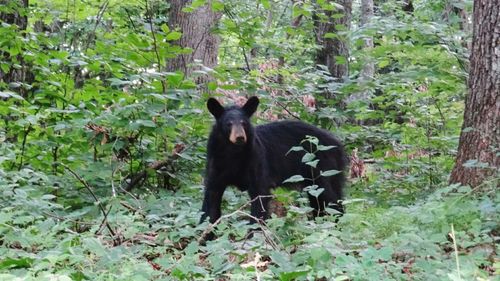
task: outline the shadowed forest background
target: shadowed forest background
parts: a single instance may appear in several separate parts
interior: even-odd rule
[[[177,0],[0,0],[0,280],[413,280],[499,280],[500,196],[498,189],[500,114],[498,95],[500,91],[500,4],[495,0],[338,0],[197,0],[189,1]],[[226,104],[244,104],[249,96],[258,96],[261,102],[253,124],[261,124],[284,119],[297,119],[330,131],[342,140],[350,157],[344,215],[337,221],[333,215],[310,220],[307,195],[281,188],[274,190],[273,215],[252,238],[248,236],[248,195],[231,187],[224,193],[223,216],[215,229],[216,239],[202,244],[202,234],[211,227],[208,222],[200,223],[207,138],[214,120],[204,105],[210,96]]]

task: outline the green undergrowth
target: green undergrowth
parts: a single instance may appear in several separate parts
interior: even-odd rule
[[[252,236],[247,235],[256,227],[247,224],[246,195],[231,188],[225,193],[224,212],[225,216],[215,231],[218,239],[201,243],[200,237],[207,228],[209,223],[198,224],[201,201],[201,186],[194,185],[175,192],[152,192],[133,197],[123,194],[105,200],[109,214],[106,220],[115,235],[110,234],[96,204],[77,207],[59,204],[51,189],[52,180],[50,176],[28,169],[10,172],[0,170],[0,280],[498,280],[499,261],[498,254],[500,194],[486,182],[481,193],[466,187],[450,186],[437,188],[411,203],[389,206],[380,204],[370,198],[354,197],[355,192],[346,200],[347,212],[337,223],[332,215],[315,220],[308,219],[309,208],[304,197],[296,192],[277,191],[278,200],[292,202],[279,217],[275,215]],[[88,192],[81,188],[81,196],[86,200]],[[79,184],[68,177],[67,185]]]
[[[353,21],[349,31],[342,32],[350,42],[349,58],[336,57],[337,62],[349,62],[349,72],[340,84],[315,58],[318,49],[315,14],[332,9],[333,1],[210,1],[216,11],[224,10],[216,31],[221,38],[217,68],[199,68],[191,76],[166,70],[170,59],[192,51],[175,43],[184,34],[168,27],[170,1],[92,1],[34,0],[22,14],[29,18],[26,31],[5,22],[0,23],[0,69],[5,73],[23,73],[21,81],[0,81],[0,280],[10,280],[397,280],[499,280],[499,208],[498,178],[475,189],[445,185],[456,158],[466,90],[468,37],[454,14],[449,22],[442,20],[446,1],[413,1],[414,12],[403,11],[401,1],[377,1],[374,20],[369,25],[361,26],[357,4],[353,6]],[[296,118],[329,130],[341,139],[350,155],[358,153],[358,174],[347,186],[346,214],[337,221],[332,215],[311,221],[306,195],[278,189],[276,215],[251,237],[247,235],[257,226],[248,224],[248,196],[231,188],[224,194],[223,218],[215,231],[218,239],[200,243],[209,223],[199,224],[206,140],[213,121],[204,107],[209,95],[228,104],[256,94],[262,100],[254,124],[266,123],[272,120]],[[362,83],[362,70],[368,61],[376,66],[373,78]],[[24,1],[7,1],[10,5],[0,5],[0,14],[11,13]],[[472,1],[466,0],[454,7],[472,12]],[[367,35],[373,37],[374,47],[368,51],[363,46]],[[204,86],[194,82],[207,74],[214,78]],[[191,1],[197,8],[209,1]],[[351,101],[362,92],[367,98]],[[298,26],[289,25],[301,18]]]

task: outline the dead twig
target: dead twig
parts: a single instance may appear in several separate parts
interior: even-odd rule
[[[104,217],[102,222],[101,225],[103,225],[104,224],[110,233],[112,237],[114,242],[116,243],[119,241],[114,230],[112,228],[107,220],[107,216],[108,214],[104,208],[104,207],[101,202],[93,191],[90,185],[80,176],[70,168],[66,165],[62,163],[58,163],[63,167],[75,177],[89,192],[95,201],[100,210]]]
[[[150,169],[158,171],[164,167],[174,164],[172,163],[179,158],[181,153],[189,147],[184,144],[178,142],[175,146],[170,156],[165,160],[160,161],[156,161],[150,164],[143,170],[134,175],[129,176],[130,181],[124,186],[122,185],[121,189],[127,191],[125,192],[130,192],[134,187],[142,185],[146,181],[148,173],[147,170]]]
[[[279,106],[294,118],[298,120],[301,120],[301,118],[294,113],[290,111],[287,107],[287,106],[282,103],[278,101],[276,101],[276,104]]]
[[[211,232],[212,232],[215,227],[222,222],[222,220],[229,218],[238,214],[242,214],[252,219],[257,222],[262,228],[262,226],[267,228],[265,222],[261,219],[255,217],[247,213],[242,211],[244,209],[249,205],[255,201],[257,200],[261,201],[262,198],[274,198],[274,196],[272,195],[260,195],[262,196],[258,196],[247,202],[241,206],[236,210],[229,214],[224,215],[218,218],[215,222],[208,225],[208,226],[203,232],[198,240],[197,239],[198,243],[201,243],[205,241],[205,237]]]
[[[101,232],[103,227],[107,221],[107,217],[109,214],[112,208],[112,206],[110,206],[99,226],[97,231],[95,233],[96,235],[100,235]]]
[[[236,214],[240,214],[252,219],[258,221],[263,231],[262,232],[263,235],[268,244],[274,249],[272,250],[279,250],[280,246],[275,242],[276,238],[279,242],[279,238],[268,228],[266,223],[265,222],[265,221],[259,219],[246,212],[241,211],[243,210],[238,210],[237,209]],[[273,235],[275,239],[274,239],[268,234],[272,234]]]

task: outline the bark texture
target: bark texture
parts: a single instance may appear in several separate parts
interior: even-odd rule
[[[476,186],[482,183],[484,179],[491,175],[498,173],[499,157],[495,155],[500,152],[499,148],[500,140],[500,102],[499,98],[500,86],[500,6],[496,0],[475,0],[473,11],[473,37],[470,62],[470,68],[468,84],[468,94],[465,101],[464,121],[459,141],[458,152],[455,165],[450,177],[450,183],[460,183],[466,185]],[[465,167],[464,163],[470,160],[476,160],[482,163],[487,163],[489,167]]]
[[[361,27],[365,27],[371,20],[374,14],[374,5],[373,0],[361,0],[361,19],[360,23]],[[370,80],[373,78],[375,70],[373,61],[366,61],[361,72],[361,76],[363,80]],[[364,48],[368,50],[373,49],[374,45],[372,36],[366,36],[364,40]]]
[[[182,33],[182,37],[176,42],[179,46],[192,49],[192,53],[180,55],[167,61],[166,71],[182,71],[188,78],[197,67],[192,64],[197,60],[206,67],[212,68],[217,65],[217,59],[219,44],[220,40],[217,35],[212,32],[221,16],[221,12],[216,12],[212,10],[210,0],[204,5],[191,12],[182,12],[183,8],[190,5],[192,1],[180,0],[170,0],[169,25],[171,29],[179,29]],[[199,84],[208,81],[208,76],[203,76],[196,79]]]
[[[316,63],[327,66],[329,71],[332,76],[340,79],[348,75],[348,65],[347,61],[349,56],[348,40],[339,34],[339,31],[350,29],[352,6],[352,0],[334,1],[343,7],[343,10],[326,10],[321,13],[316,13],[314,18],[316,41],[321,47],[316,56]],[[345,58],[346,62],[342,64],[337,63],[336,58],[337,56],[341,56]],[[336,34],[335,38],[325,38],[325,34],[330,33]],[[337,18],[331,16],[339,13],[343,13],[343,17]],[[342,30],[337,29],[339,26],[343,26]],[[326,1],[332,3],[333,1]]]

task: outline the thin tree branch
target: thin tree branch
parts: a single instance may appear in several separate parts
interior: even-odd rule
[[[205,239],[205,238],[217,225],[221,223],[221,221],[237,214],[242,214],[242,213],[249,217],[250,217],[260,224],[259,225],[265,226],[265,224],[262,220],[252,216],[242,211],[245,208],[253,202],[257,200],[261,200],[263,198],[274,198],[274,196],[272,195],[260,195],[262,196],[258,196],[247,202],[241,206],[235,211],[229,214],[224,215],[218,218],[215,222],[208,225],[208,226],[203,232],[198,240],[198,243],[202,243]]]
[[[107,220],[107,216],[108,214],[104,208],[104,207],[101,202],[93,191],[90,185],[80,176],[70,168],[66,165],[62,163],[58,164],[62,166],[74,176],[89,192],[91,194],[97,205],[101,211],[104,217],[103,222],[105,224],[113,239],[116,243],[116,234],[114,230],[112,228]]]
[[[278,105],[289,114],[294,118],[298,120],[301,120],[301,118],[292,112],[288,110],[287,106],[278,101],[276,101],[277,105]]]
[[[149,9],[148,0],[145,0],[146,8],[146,13],[148,22],[150,26],[150,29],[153,41],[153,46],[157,61],[157,69],[160,74],[162,72],[162,68],[161,59],[158,50],[158,45],[154,28],[152,17],[152,10]],[[162,93],[166,95],[166,87],[165,78],[161,77]]]

